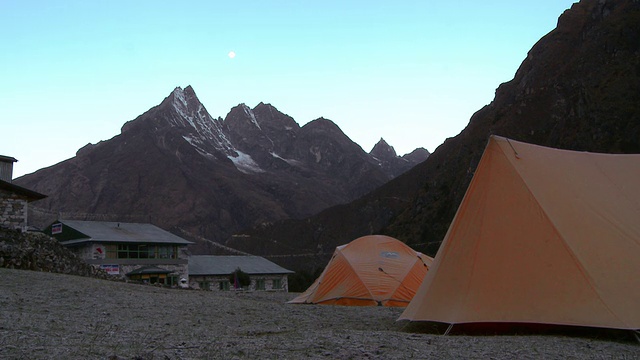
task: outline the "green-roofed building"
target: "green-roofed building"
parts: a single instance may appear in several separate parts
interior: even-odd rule
[[[49,226],[45,232],[57,239],[62,244],[74,252],[88,263],[103,269],[109,273],[133,280],[139,280],[144,282],[177,285],[182,278],[188,281],[189,273],[187,247],[191,242],[151,224],[115,222],[68,220],[58,220]]]

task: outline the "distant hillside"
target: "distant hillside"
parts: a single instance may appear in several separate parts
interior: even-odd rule
[[[196,244],[190,248],[194,253],[211,253],[217,251],[210,241],[200,241],[200,237],[215,241],[221,241],[243,228],[289,218],[304,218],[336,204],[347,203],[369,192],[426,159],[430,154],[423,148],[401,157],[382,138],[370,155],[348,138],[335,123],[321,117],[301,127],[289,116],[279,111],[272,105],[261,103],[252,109],[243,104],[234,107],[224,119],[211,117],[190,86],[183,89],[178,87],[157,106],[123,125],[121,133],[111,139],[82,147],[73,158],[14,180],[16,184],[46,194],[48,198],[31,207],[30,222],[39,227],[44,227],[60,216],[68,219],[149,222],[167,230],[191,233]]]
[[[373,192],[348,204],[333,207],[302,221],[289,220],[245,231],[242,237],[229,238],[227,245],[241,249],[251,249],[259,255],[271,256],[272,260],[291,269],[312,269],[324,266],[333,248],[366,234],[379,233],[394,236],[420,251],[435,255],[471,179],[490,135],[495,134],[534,144],[573,150],[610,153],[640,153],[640,29],[640,3],[632,0],[616,1],[582,0],[560,15],[557,27],[533,46],[512,80],[499,86],[493,101],[473,115],[468,125],[458,136],[448,139],[424,162]]]

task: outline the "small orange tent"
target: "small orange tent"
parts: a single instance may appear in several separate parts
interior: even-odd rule
[[[354,240],[348,244],[337,247],[331,259],[323,272],[308,289],[289,303],[305,303],[362,306],[407,306],[426,274],[432,258],[415,251],[400,241],[391,237],[380,235],[369,235]]]
[[[516,323],[566,325],[621,329],[639,329],[640,322],[640,155],[600,154],[553,149],[491,136],[469,187],[430,270],[415,297],[399,318],[414,321],[427,321],[451,324],[480,323]]]

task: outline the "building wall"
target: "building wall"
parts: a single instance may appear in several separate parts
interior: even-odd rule
[[[249,291],[256,291],[257,285],[259,280],[264,281],[264,291],[288,291],[288,275],[274,274],[272,275],[250,275],[251,283],[248,287],[243,289]],[[220,282],[226,282],[230,284],[228,290],[233,290],[233,284],[229,282],[229,275],[224,276],[216,275],[210,275],[206,276],[198,275],[193,275],[189,277],[189,287],[195,289],[215,291],[228,291],[220,288]],[[274,284],[278,281],[280,282],[280,288],[274,288]],[[210,285],[208,289],[202,287],[207,285],[206,284]]]
[[[18,229],[24,232],[27,230],[27,216],[28,202],[24,199],[14,193],[4,190],[0,190],[0,226],[5,228],[14,229]]]
[[[0,161],[0,180],[6,181],[11,183],[13,175],[12,176],[13,168],[13,162],[11,161]]]

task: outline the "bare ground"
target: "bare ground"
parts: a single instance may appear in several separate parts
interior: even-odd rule
[[[635,343],[562,336],[446,336],[408,332],[405,323],[396,321],[403,309],[398,308],[301,305],[285,304],[297,294],[265,292],[237,293],[170,289],[67,275],[2,268],[0,272],[0,359],[313,359],[462,359],[640,359],[640,346]]]

